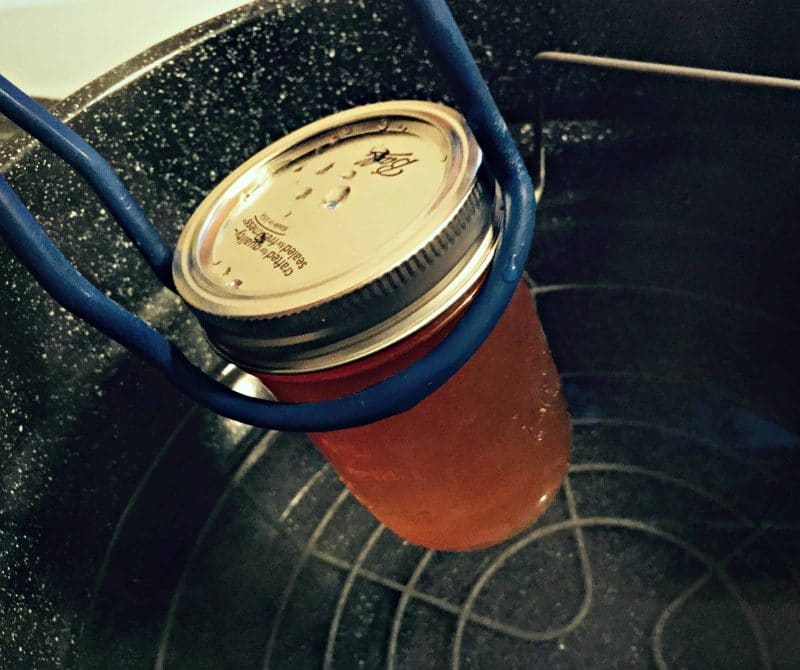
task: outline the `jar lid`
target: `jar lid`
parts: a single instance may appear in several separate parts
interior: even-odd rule
[[[392,101],[363,106],[337,113],[300,128],[263,149],[226,177],[197,208],[181,233],[174,256],[173,273],[178,292],[199,315],[212,346],[225,357],[249,369],[274,373],[318,370],[348,362],[382,349],[425,326],[458,300],[489,266],[497,241],[499,218],[495,184],[481,170],[482,154],[463,118],[454,110],[440,104],[418,101]]]

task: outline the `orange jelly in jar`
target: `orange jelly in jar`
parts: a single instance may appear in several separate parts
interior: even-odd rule
[[[559,379],[527,287],[520,282],[510,304],[491,334],[471,359],[438,390],[409,411],[366,426],[311,435],[314,442],[332,464],[349,490],[385,525],[410,542],[434,549],[472,550],[504,541],[530,525],[550,504],[567,469],[571,440],[570,426]],[[366,363],[300,376],[260,375],[278,399],[295,402],[330,399],[363,389],[411,363],[438,343],[470,302],[466,301],[423,333]]]
[[[211,343],[222,354],[260,377],[280,401],[303,402],[337,398],[373,385],[421,358],[446,336],[469,307],[491,261],[501,225],[495,186],[481,166],[482,155],[462,118],[451,109],[428,102],[400,101],[355,108],[301,128],[253,157],[218,186],[189,220],[176,251],[175,278],[180,293],[199,313]],[[571,441],[570,425],[559,379],[528,288],[521,282],[496,327],[472,358],[439,389],[409,411],[360,427],[310,435],[352,494],[379,520],[409,542],[438,550],[473,550],[506,540],[533,523],[553,500],[567,468]]]

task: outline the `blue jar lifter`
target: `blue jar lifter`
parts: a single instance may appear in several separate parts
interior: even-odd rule
[[[172,342],[99,290],[70,264],[7,182],[0,175],[0,235],[37,280],[62,306],[161,370],[174,385],[192,399],[219,414],[254,426],[291,431],[323,431],[358,426],[409,410],[447,381],[483,343],[504,311],[522,275],[532,242],[536,207],[534,187],[523,160],[458,27],[444,0],[406,0],[408,9],[452,91],[454,99],[480,144],[489,166],[502,191],[505,214],[504,229],[487,280],[467,312],[443,342],[418,361],[389,378],[362,391],[335,400],[292,404],[253,399],[229,389],[192,364]],[[0,111],[66,161],[83,176],[165,286],[174,291],[171,270],[173,252],[102,156],[75,132],[0,75]]]

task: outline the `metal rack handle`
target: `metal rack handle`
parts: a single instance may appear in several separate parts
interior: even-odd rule
[[[543,51],[534,55],[534,90],[539,94],[533,131],[534,158],[535,162],[533,171],[537,201],[541,198],[545,183],[545,155],[542,136],[545,113],[542,79],[542,64],[571,65],[669,77],[698,81],[724,83],[741,86],[800,91],[800,80],[770,76],[676,65],[590,55],[569,52]]]

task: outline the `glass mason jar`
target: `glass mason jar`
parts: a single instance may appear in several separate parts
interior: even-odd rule
[[[291,133],[252,157],[218,185],[190,218],[177,245],[174,266],[175,286],[201,319],[211,345],[226,358],[259,377],[280,401],[296,402],[332,399],[366,388],[415,362],[442,340],[463,315],[483,281],[503,226],[498,188],[482,164],[482,154],[464,120],[452,109],[430,102],[396,101],[364,106],[335,114]],[[571,437],[568,417],[557,374],[527,286],[521,283],[495,329],[473,357],[443,386],[411,410],[366,426],[310,435],[354,496],[388,527],[410,542],[435,549],[472,550],[505,540],[531,524],[550,504],[567,469]]]

